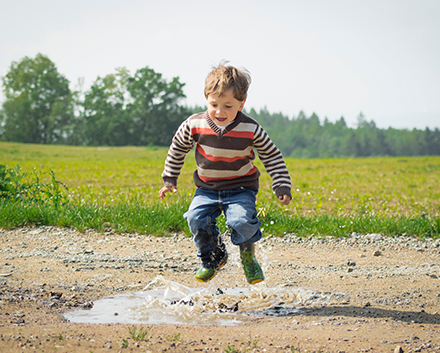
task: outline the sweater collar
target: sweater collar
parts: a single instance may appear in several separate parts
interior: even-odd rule
[[[217,124],[211,119],[208,113],[208,111],[205,112],[205,117],[211,129],[219,136],[225,135],[226,134],[230,131],[234,129],[240,122],[242,119],[242,113],[240,110],[237,114],[234,120],[228,125],[223,129],[219,128]]]

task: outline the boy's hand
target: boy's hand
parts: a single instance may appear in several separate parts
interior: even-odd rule
[[[164,186],[159,192],[159,196],[162,200],[164,198],[167,192],[177,193],[177,189],[176,186]]]
[[[281,204],[284,205],[288,205],[290,202],[291,201],[291,197],[288,195],[282,195],[278,197],[280,201]]]

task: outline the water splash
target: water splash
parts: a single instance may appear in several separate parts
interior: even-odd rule
[[[317,306],[347,303],[348,298],[340,294],[323,294],[282,285],[274,288],[270,288],[262,284],[241,288],[230,288],[222,289],[211,285],[206,288],[191,288],[179,283],[167,280],[163,276],[158,276],[140,292],[118,295],[104,298],[95,302],[93,308],[89,310],[78,310],[65,314],[66,319],[72,322],[93,323],[161,324],[185,324],[198,325],[202,324],[235,325],[260,315],[284,316],[299,312],[304,306]]]

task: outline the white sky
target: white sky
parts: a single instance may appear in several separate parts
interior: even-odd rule
[[[326,117],[333,122],[343,116],[350,126],[355,126],[357,117],[362,110],[368,120],[374,120],[379,127],[411,128],[440,127],[440,0],[225,0],[216,2],[199,0],[0,0],[0,77],[4,76],[9,70],[12,61],[19,61],[25,56],[34,57],[38,52],[47,55],[71,83],[74,90],[79,77],[84,77],[86,90],[96,78],[114,72],[117,67],[125,66],[133,73],[138,69],[148,66],[168,79],[177,76],[185,83],[186,105],[204,105],[203,87],[206,74],[222,59],[228,59],[234,65],[247,68],[251,73],[253,81],[246,104],[246,109],[267,107],[270,112],[281,112],[292,118],[302,110],[309,116],[314,111],[322,120]]]

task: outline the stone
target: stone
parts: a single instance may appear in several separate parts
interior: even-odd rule
[[[42,288],[47,284],[43,283],[40,283],[35,282],[31,283],[31,286],[37,288]]]
[[[372,233],[374,234],[369,234],[365,235],[365,238],[369,240],[375,242],[373,241],[378,241],[383,239],[383,236],[380,234],[376,234]]]
[[[394,350],[394,353],[404,353],[404,351],[401,346],[397,346]]]
[[[13,316],[17,318],[21,318],[25,316],[24,311],[16,311],[18,312],[14,312],[13,315]]]

